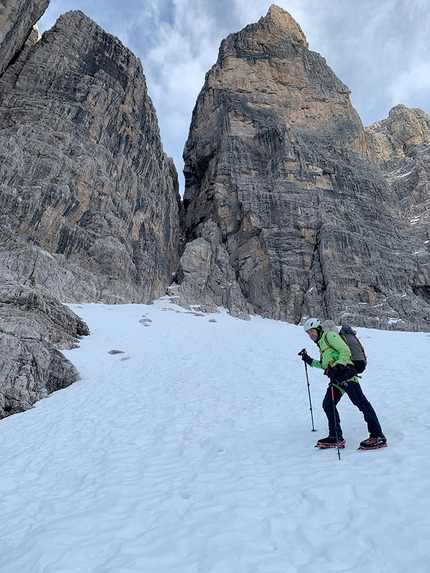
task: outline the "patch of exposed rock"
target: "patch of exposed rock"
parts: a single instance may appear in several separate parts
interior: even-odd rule
[[[424,247],[429,250],[430,240],[430,116],[420,109],[410,109],[403,105],[399,105],[390,110],[389,117],[365,129],[373,147],[373,157],[400,201],[404,215],[421,239]]]
[[[181,259],[179,268],[176,275],[176,279],[180,284],[177,295],[177,303],[186,307],[197,304],[200,310],[204,312],[218,312],[218,307],[228,308],[231,315],[238,318],[249,320],[249,314],[254,314],[251,305],[247,303],[236,280],[235,273],[230,263],[228,252],[222,241],[220,228],[211,220],[207,220],[201,227],[199,238],[185,245],[185,249]]]
[[[182,226],[186,244],[181,267],[196,269],[179,275],[179,295],[193,292],[200,301],[214,291],[212,276],[221,269],[205,236],[208,226],[218,228],[219,235],[214,241],[225,254],[224,266],[240,289],[244,300],[263,316],[298,323],[308,315],[362,326],[391,329],[429,330],[430,306],[425,293],[430,283],[428,254],[423,250],[418,236],[405,223],[403,204],[372,160],[372,149],[361,122],[349,99],[349,90],[335,75],[320,55],[309,50],[304,33],[288,13],[273,5],[265,18],[222,41],[217,62],[208,73],[194,110],[188,139],[184,152],[186,182]]]
[[[89,334],[88,326],[67,307],[59,303],[55,298],[37,293],[29,287],[22,286],[11,277],[2,276],[0,282],[0,418],[31,408],[34,403],[54,391],[68,386],[80,378],[78,371],[64,356],[59,349],[74,347],[81,337]]]
[[[62,15],[54,27],[20,59],[7,69],[0,84],[0,262],[19,281],[65,301],[149,302],[164,294],[178,263],[178,218],[179,200],[177,174],[172,161],[163,152],[155,110],[148,95],[141,63],[118,39],[107,33],[80,11]]]
[[[49,4],[49,0],[7,0],[0,3],[0,76],[6,69],[19,55],[33,31],[33,27],[45,11]]]

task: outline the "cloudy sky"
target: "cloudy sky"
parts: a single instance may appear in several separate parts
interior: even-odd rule
[[[41,32],[52,27],[59,15],[71,10],[80,9],[108,32],[118,37],[142,62],[150,95],[156,108],[164,147],[167,154],[173,157],[179,173],[182,187],[182,152],[188,133],[192,110],[204,80],[205,74],[216,61],[221,40],[231,33],[239,30],[267,14],[271,1],[262,0],[51,0],[49,7],[38,24]],[[430,0],[278,0],[277,4],[289,12],[300,25],[308,40],[310,49],[320,53],[337,75],[351,90],[351,100],[365,126],[388,116],[389,110],[400,102],[410,107],[418,107],[430,114]]]

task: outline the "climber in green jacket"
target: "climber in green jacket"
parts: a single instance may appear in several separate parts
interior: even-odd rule
[[[322,405],[328,420],[329,436],[318,441],[316,446],[321,449],[329,447],[345,447],[346,443],[343,437],[337,405],[345,392],[353,403],[362,413],[367,424],[370,437],[360,443],[360,449],[374,449],[387,446],[387,442],[375,411],[365,396],[360,386],[358,377],[353,364],[349,347],[336,332],[324,332],[320,321],[314,317],[306,321],[304,325],[305,332],[309,335],[312,341],[316,343],[320,352],[320,360],[312,359],[303,349],[299,354],[304,362],[309,366],[323,369],[330,380]]]

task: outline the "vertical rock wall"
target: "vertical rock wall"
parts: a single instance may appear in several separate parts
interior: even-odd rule
[[[430,305],[413,290],[429,284],[428,256],[419,252],[420,240],[406,225],[401,203],[372,159],[372,151],[361,122],[350,102],[348,88],[338,79],[319,54],[309,51],[305,36],[297,23],[282,9],[272,5],[266,17],[223,40],[217,62],[208,73],[194,110],[188,140],[184,150],[186,185],[182,217],[184,234],[188,242],[183,274],[185,298],[190,291],[194,269],[190,262],[194,241],[200,241],[209,221],[215,223],[220,232],[220,243],[228,252],[228,263],[245,299],[261,315],[297,323],[309,315],[378,328],[428,329]],[[205,298],[205,286],[199,287],[200,295]],[[216,264],[211,258],[212,275]]]
[[[385,178],[401,203],[402,210],[410,225],[419,236],[422,241],[422,248],[429,249],[430,241],[430,116],[419,109],[410,109],[400,104],[390,110],[389,117],[374,124],[366,129],[373,150],[372,157],[380,168]]]
[[[64,301],[148,302],[165,293],[178,262],[178,207],[179,201],[177,175],[172,160],[163,152],[155,110],[148,95],[141,63],[118,39],[108,34],[81,12],[69,12],[59,18],[56,24],[30,51],[25,61],[5,72],[0,87],[0,261],[19,280],[56,296]]]
[[[0,76],[15,58],[17,58],[32,31],[33,26],[38,21],[45,11],[49,4],[49,0],[3,0],[0,4]]]

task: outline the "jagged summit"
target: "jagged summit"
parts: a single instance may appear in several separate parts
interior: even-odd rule
[[[299,45],[308,48],[308,43],[304,34],[301,28],[288,12],[275,5],[271,5],[266,15],[260,18],[258,22],[248,25],[242,30],[238,32],[230,34],[226,39],[221,42],[219,54],[218,63],[226,57],[234,55],[240,57],[246,54],[250,57],[259,58],[264,57],[268,57],[274,47],[278,50],[288,49],[289,44]]]
[[[257,26],[264,28],[266,27],[273,33],[279,32],[280,34],[285,35],[294,43],[301,44],[308,48],[308,43],[305,35],[300,26],[288,12],[282,8],[272,3],[266,15],[258,21]]]
[[[430,242],[430,116],[418,108],[409,108],[401,103],[390,110],[389,117],[378,122],[367,128],[366,132],[371,142],[373,150],[372,157],[378,165],[393,191],[399,198],[404,216],[417,235],[421,238],[422,244],[421,248],[428,251]],[[425,281],[415,287],[415,291],[426,293],[430,301],[430,289]]]

